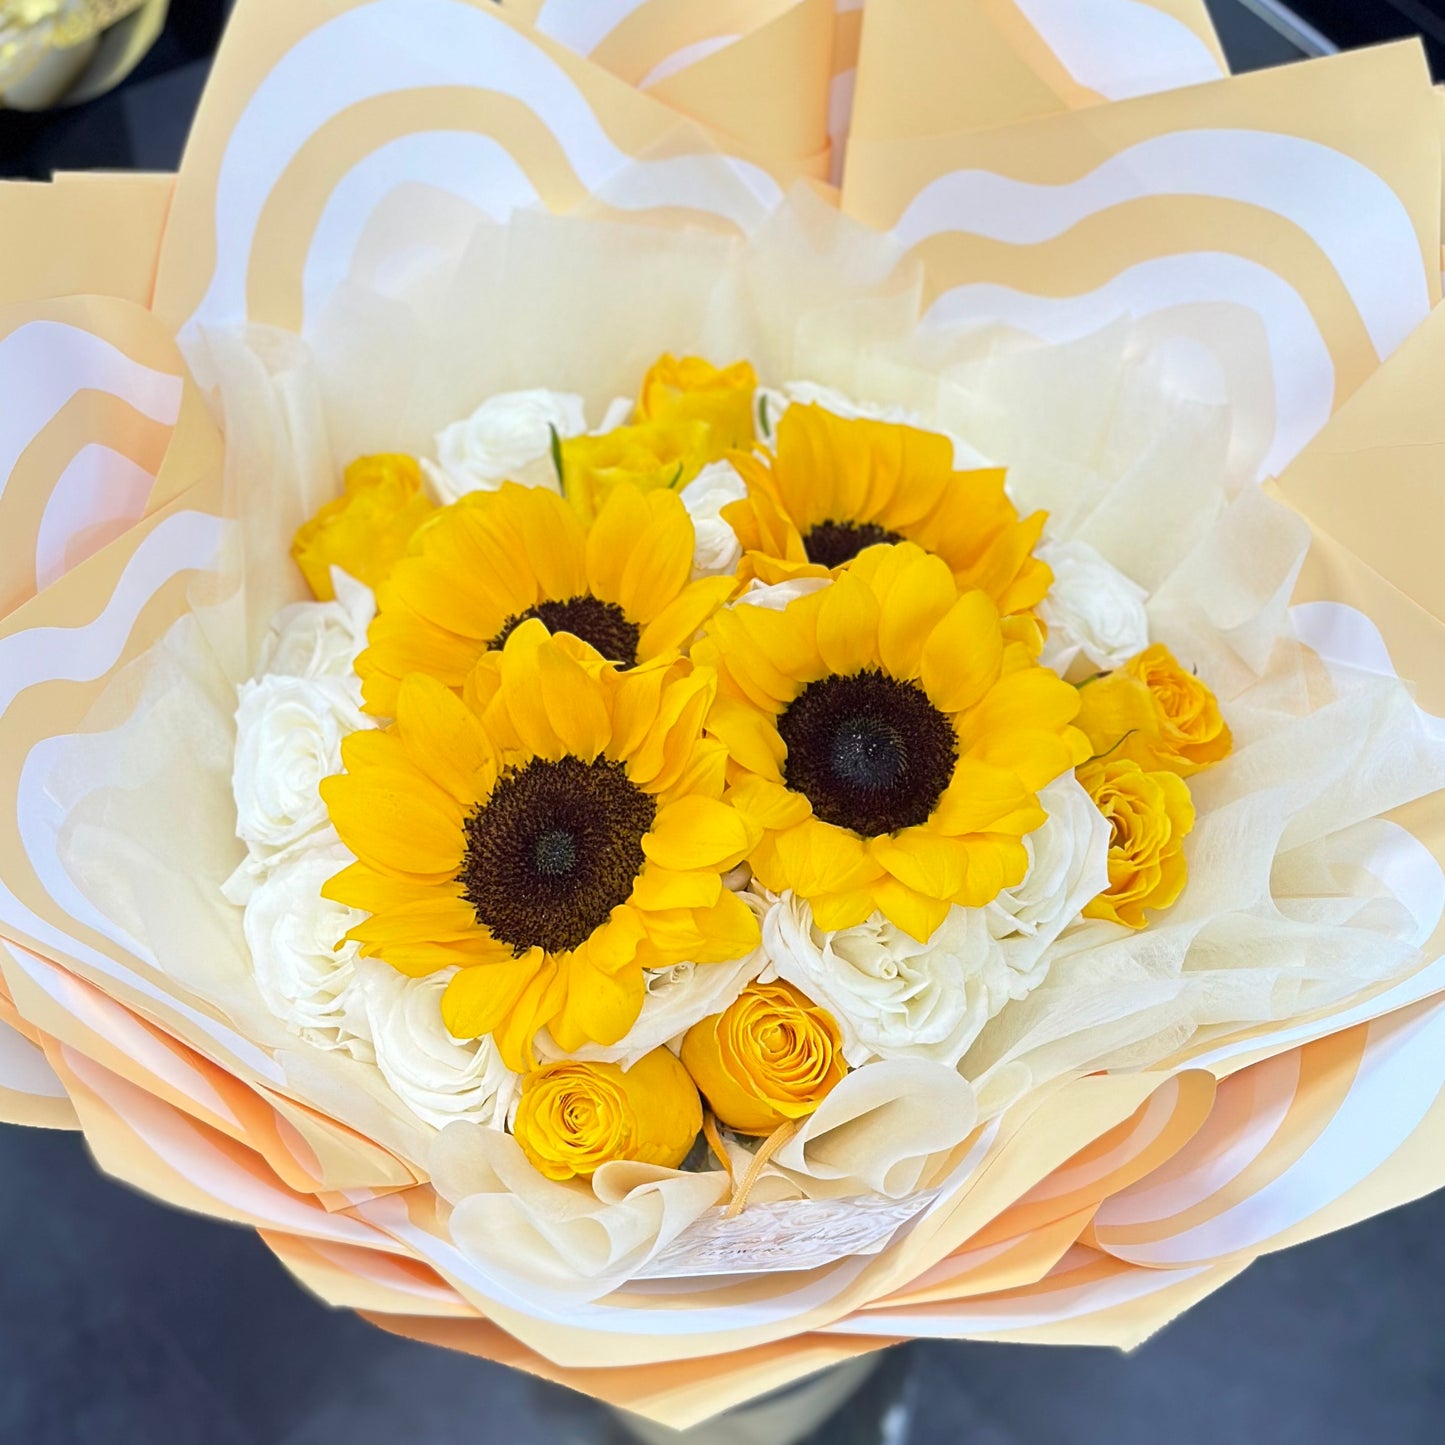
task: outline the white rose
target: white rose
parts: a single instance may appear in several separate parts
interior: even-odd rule
[[[806,380],[787,382],[783,393],[768,393],[768,417],[774,429],[790,403],[817,405],[837,416],[847,419],[867,419],[911,427],[948,437],[954,448],[954,467],[960,470],[989,468],[992,464],[985,456],[959,437],[929,422],[917,411],[897,405],[886,405],[856,401],[837,389]]]
[[[256,984],[270,1011],[311,1041],[327,1048],[344,1048],[358,1057],[369,1059],[371,1052],[347,1004],[359,945],[342,942],[345,934],[366,916],[361,911],[321,898],[321,887],[355,859],[338,842],[305,851],[274,870],[258,883],[245,909],[242,928],[251,953]]]
[[[243,684],[239,690],[233,788],[237,811],[237,834],[260,862],[279,862],[278,855],[320,829],[328,819],[318,788],[322,779],[341,770],[340,745],[344,735],[372,724],[360,711],[345,678],[304,678],[271,674]]]
[[[991,935],[984,910],[953,908],[928,943],[920,943],[876,913],[865,924],[829,933],[816,927],[809,904],[787,891],[773,902],[763,922],[763,945],[770,964],[762,977],[777,976],[792,984],[833,1015],[843,1036],[845,1060],[855,1067],[875,1058],[920,1058],[954,1066],[1010,996],[1009,969],[1000,943]]]
[[[1048,815],[1045,824],[1024,839],[1030,865],[1022,883],[1000,894],[986,909],[990,931],[1001,942],[1011,971],[1011,997],[1020,998],[1042,982],[1047,970],[1046,952],[1089,902],[1108,886],[1107,856],[1110,839],[1110,826],[1071,772],[1040,790],[1039,798]]]
[[[578,395],[535,389],[499,394],[488,399],[466,419],[455,422],[435,435],[438,463],[422,463],[441,503],[448,504],[475,490],[496,490],[505,480],[516,480],[528,464],[550,456],[553,430],[562,439],[577,436],[587,429],[583,399]],[[528,478],[556,490],[558,484],[550,466]]]
[[[793,601],[823,589],[831,584],[831,578],[825,577],[802,577],[775,584],[764,584],[753,578],[741,597],[736,599],[730,606],[749,606],[778,611],[785,610]]]
[[[496,1128],[504,1127],[517,1090],[518,1077],[505,1066],[490,1036],[464,1041],[456,1039],[444,1028],[440,1008],[441,997],[456,970],[448,969],[419,979],[404,976],[380,960],[368,958],[357,961],[357,993],[369,1027],[377,1065],[390,1088],[414,1115],[438,1129],[460,1119]]]
[[[262,648],[262,662],[257,672],[307,678],[352,677],[356,658],[366,645],[368,628],[375,615],[375,599],[370,589],[335,566],[330,570],[336,599],[329,601],[301,602],[281,609],[272,621]]]
[[[747,484],[728,461],[720,461],[707,465],[695,479],[681,490],[679,495],[693,523],[695,538],[693,578],[734,573],[742,554],[741,546],[732,526],[720,516],[723,508],[746,498]]]
[[[1095,667],[1109,671],[1122,665],[1149,646],[1146,591],[1113,566],[1086,542],[1070,541],[1043,544],[1036,553],[1054,571],[1054,582],[1038,611],[1050,630],[1041,662],[1063,675],[1081,653]]]

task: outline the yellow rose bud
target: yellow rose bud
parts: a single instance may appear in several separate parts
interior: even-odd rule
[[[1145,771],[1134,761],[1093,762],[1078,770],[1077,777],[1111,826],[1111,840],[1108,855],[1109,887],[1084,909],[1085,916],[1113,921],[1138,930],[1146,926],[1145,909],[1166,909],[1179,898],[1188,877],[1182,842],[1195,823],[1195,811],[1187,784],[1172,771]]]
[[[686,1158],[703,1124],[697,1089],[677,1058],[667,1048],[658,1048],[626,1070],[617,1064],[567,1061],[547,1065],[525,1078],[511,1132],[531,1163],[547,1178],[559,1180],[590,1176],[605,1163],[615,1160],[631,1160],[675,1169]]]
[[[1165,770],[1185,778],[1229,756],[1233,738],[1209,686],[1181,667],[1165,646],[1156,643],[1117,671],[1080,686],[1081,710],[1076,724],[1086,733],[1096,755],[1112,761],[1133,760],[1146,771]]]
[[[379,454],[358,459],[345,469],[343,495],[324,506],[295,533],[291,553],[317,598],[329,601],[334,595],[329,572],[333,564],[375,590],[406,552],[413,533],[436,507],[421,491],[421,470],[413,457],[397,454]]]
[[[699,357],[676,358],[665,354],[648,372],[642,384],[638,406],[639,419],[652,422],[702,422],[709,428],[704,462],[716,461],[732,450],[750,450],[754,441],[754,397],[758,381],[752,365],[745,361],[720,369]]]
[[[785,982],[754,983],[725,1012],[702,1020],[687,1032],[681,1050],[681,1059],[720,1122],[742,1134],[766,1135],[787,1121],[809,1116],[846,1074],[840,1034],[835,1019]]]
[[[620,427],[599,436],[578,436],[561,442],[563,492],[586,523],[592,522],[613,489],[623,483],[630,483],[642,491],[682,487],[692,480],[707,461],[708,428],[701,422],[681,420]]]

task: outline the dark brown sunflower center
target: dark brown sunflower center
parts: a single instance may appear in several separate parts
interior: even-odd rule
[[[811,563],[832,569],[847,563],[868,547],[883,544],[896,544],[904,540],[901,534],[886,529],[875,523],[854,523],[838,521],[827,521],[814,526],[803,539],[804,550]]]
[[[809,684],[779,717],[778,729],[787,747],[786,786],[805,795],[819,819],[866,836],[877,836],[926,822],[951,779],[957,756],[957,740],[949,718],[936,709],[919,686],[871,670],[849,675],[833,675]]]
[[[644,861],[641,841],[655,820],[656,802],[627,778],[624,765],[601,759],[589,764],[573,756],[554,761],[536,759],[501,776],[489,799],[465,821],[466,848],[459,880],[480,924],[519,955],[534,946],[558,954],[578,947],[629,896]]]
[[[604,658],[628,669],[636,665],[640,633],[639,626],[627,618],[619,606],[588,595],[582,595],[570,599],[545,601],[508,619],[489,645],[493,650],[502,648],[514,630],[528,619],[539,618],[551,633],[570,633],[588,643]]]

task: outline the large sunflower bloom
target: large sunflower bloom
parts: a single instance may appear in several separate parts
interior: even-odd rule
[[[1005,615],[1027,611],[1042,601],[1053,579],[1048,566],[1032,555],[1046,518],[1042,511],[1022,520],[1005,493],[1003,469],[955,472],[952,444],[946,437],[899,424],[842,418],[819,406],[794,404],[781,417],[774,456],[734,453],[730,459],[748,486],[748,497],[723,510],[744,548],[743,572],[770,584],[800,576],[827,576],[872,545],[910,541],[943,559],[960,585],[984,590]]]
[[[759,942],[756,918],[720,880],[757,842],[758,827],[724,800],[725,750],[702,732],[716,689],[716,675],[679,658],[621,673],[589,646],[529,618],[469,675],[461,696],[426,674],[410,674],[399,686],[393,726],[351,734],[342,746],[346,772],[324,780],[322,793],[339,836],[359,860],[326,884],[325,895],[371,914],[347,936],[403,973],[418,975],[456,966],[440,1005],[447,1028],[460,1039],[492,1034],[510,1068],[532,1067],[534,1035],[545,1028],[565,1051],[619,1041],[638,1018],[644,995],[644,969],[740,958]]]
[[[680,499],[670,491],[642,492],[630,485],[616,486],[589,527],[562,498],[546,490],[507,483],[497,491],[469,494],[431,519],[377,592],[378,612],[356,666],[368,712],[394,717],[399,685],[412,672],[426,673],[458,691],[481,654],[502,646],[520,622],[538,617],[550,631],[577,636],[624,669],[667,655],[686,643],[735,584],[725,577],[690,581],[694,547],[694,528]]]
[[[1080,706],[1076,690],[1035,662],[1027,643],[1010,641],[994,601],[982,590],[960,588],[944,562],[913,544],[870,547],[828,585],[777,610],[740,604],[715,614],[693,654],[716,664],[721,682],[708,727],[730,750],[729,799],[764,832],[748,861],[766,888],[807,898],[820,927],[832,930],[860,924],[877,911],[919,940],[929,938],[953,905],[981,907],[1024,878],[1028,860],[1022,838],[1046,820],[1036,791],[1089,756],[1087,740],[1071,723]]]

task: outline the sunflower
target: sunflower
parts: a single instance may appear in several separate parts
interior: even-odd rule
[[[340,838],[359,860],[327,883],[324,896],[370,914],[347,936],[403,973],[416,976],[456,967],[440,1004],[445,1025],[459,1039],[492,1034],[507,1064],[518,1071],[534,1066],[533,1037],[545,1027],[563,1050],[618,1042],[635,1022],[644,998],[644,970],[736,959],[757,946],[758,926],[752,912],[720,880],[757,842],[758,827],[724,800],[725,750],[702,733],[717,677],[680,658],[622,673],[586,644],[530,618],[469,674],[461,696],[426,674],[410,674],[398,687],[395,722],[385,730],[355,732],[343,743],[344,772],[323,781],[322,794]]]
[[[394,717],[401,679],[420,671],[458,691],[480,655],[502,646],[523,621],[537,617],[552,633],[568,633],[590,644],[603,658],[626,669],[665,656],[686,643],[735,585],[727,577],[690,581],[694,546],[693,526],[680,499],[668,490],[643,493],[631,485],[616,486],[589,527],[556,493],[507,483],[495,492],[472,493],[437,513],[418,533],[409,555],[397,564],[377,592],[378,612],[356,666],[368,712]]]
[[[1005,493],[1003,469],[955,472],[952,443],[944,436],[893,423],[842,418],[815,404],[789,406],[778,426],[776,452],[771,458],[738,452],[729,458],[748,486],[748,496],[722,512],[744,546],[744,573],[767,583],[837,571],[869,546],[910,541],[943,559],[961,585],[985,591],[1005,615],[1027,611],[1042,601],[1053,579],[1048,566],[1032,555],[1046,518],[1042,511],[1022,520]]]
[[[692,654],[716,666],[720,681],[708,728],[730,751],[728,799],[763,832],[748,861],[766,888],[807,898],[819,927],[830,930],[859,925],[877,911],[920,941],[929,938],[953,905],[980,907],[1023,879],[1028,863],[1022,837],[1046,821],[1036,791],[1089,756],[1087,740],[1071,723],[1080,706],[1076,690],[1035,662],[1028,644],[1010,640],[994,600],[983,590],[960,587],[943,560],[908,543],[869,548],[827,585],[777,610],[739,604],[715,614]]]

